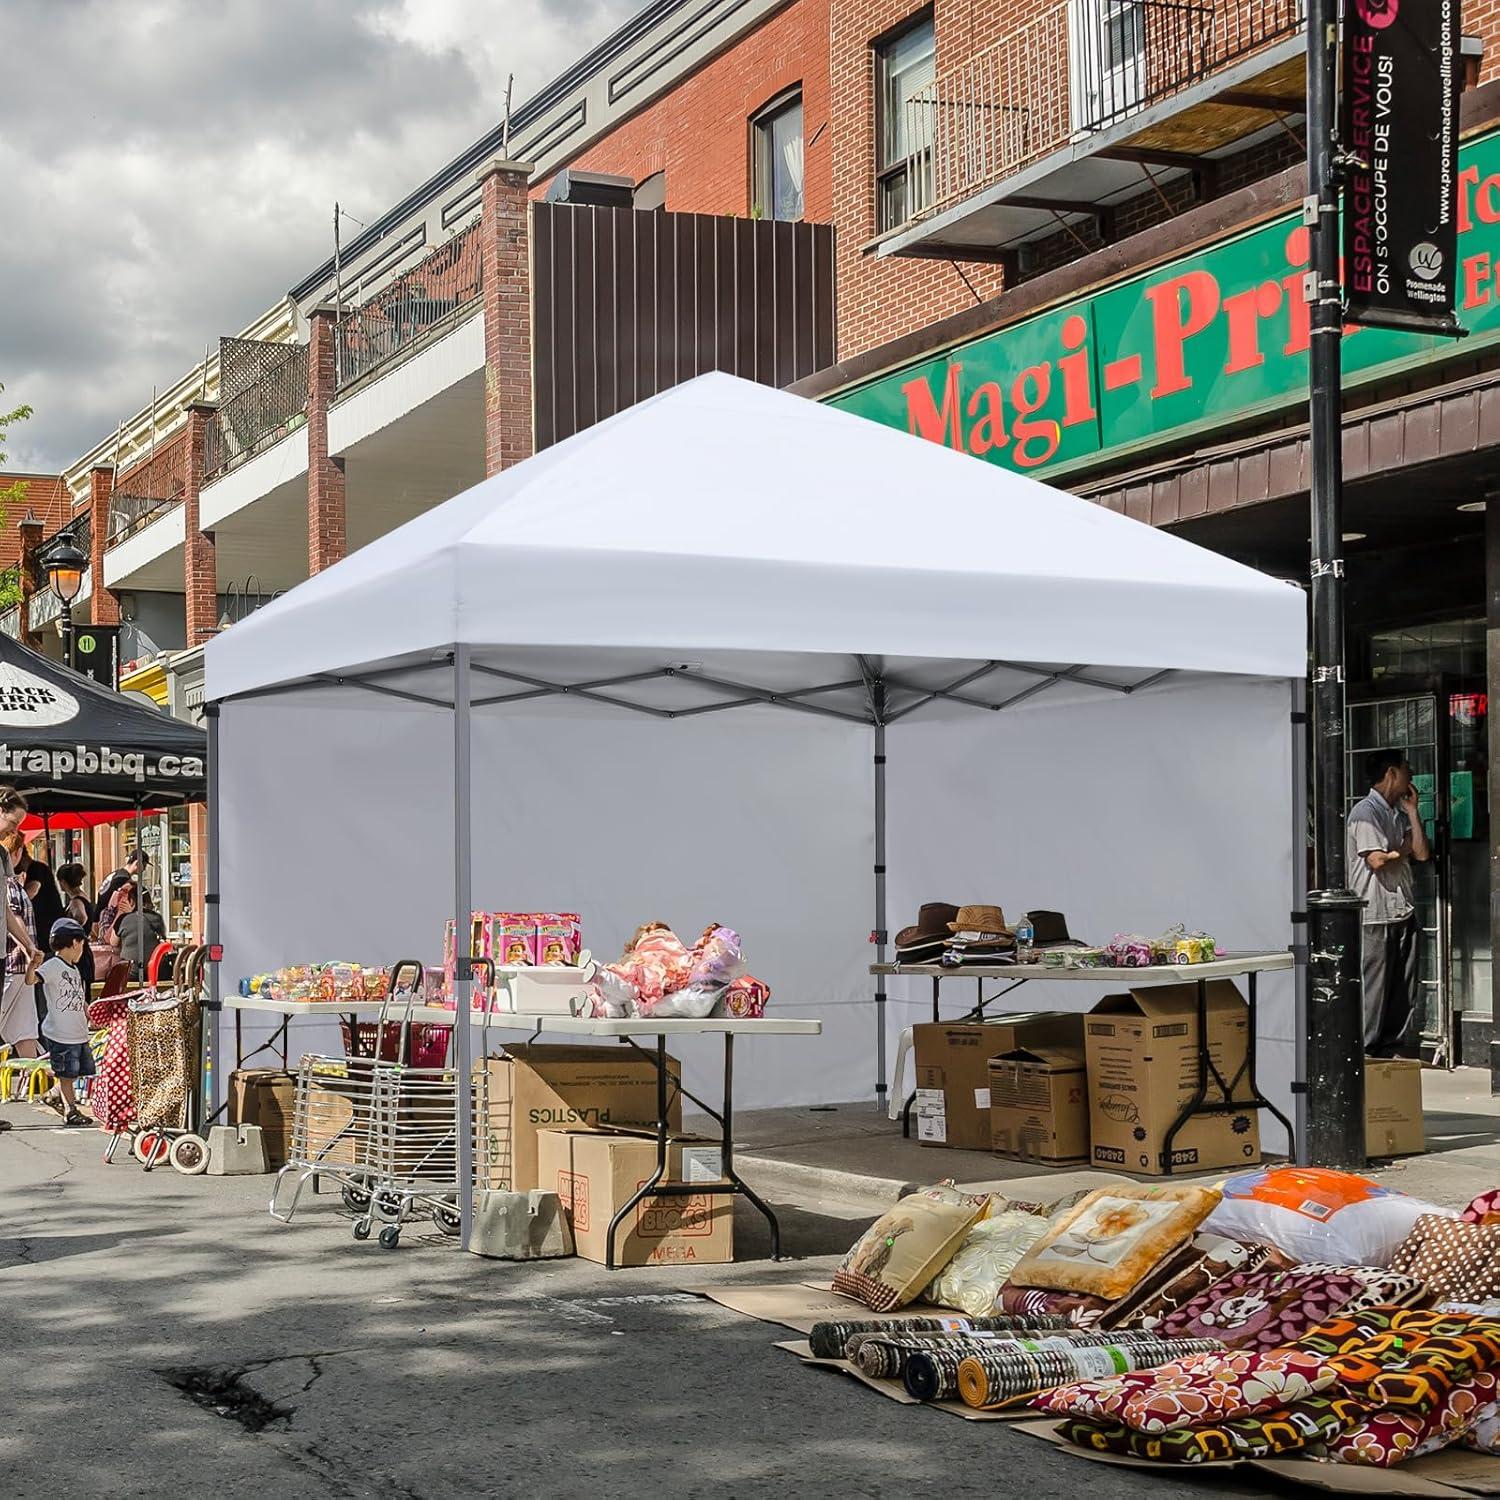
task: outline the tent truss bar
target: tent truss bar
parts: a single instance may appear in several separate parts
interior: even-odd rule
[[[984,662],[937,689],[886,675],[866,657],[859,654],[860,677],[796,688],[767,688],[713,676],[685,666],[671,666],[570,683],[553,681],[521,672],[471,661],[471,672],[522,685],[523,690],[473,699],[470,708],[519,703],[557,696],[571,696],[665,721],[762,704],[864,725],[889,725],[936,701],[947,701],[992,712],[1014,706],[1057,684],[1071,682],[1128,697],[1173,675],[1175,669],[1161,669],[1134,683],[1115,683],[1090,675],[1086,664],[1057,669],[998,659]],[[240,701],[330,686],[350,686],[445,711],[456,705],[444,699],[392,686],[380,679],[452,666],[451,654],[400,667],[384,668],[368,673],[321,674],[317,677],[229,696],[221,701]],[[668,679],[688,681],[731,696],[719,701],[672,709],[630,701],[598,689]],[[1002,669],[1038,679],[1026,688],[997,700],[978,697],[961,690]],[[864,687],[867,707],[861,713],[803,701],[815,696]],[[914,693],[915,699],[892,712],[886,705],[892,692]]]
[[[454,706],[450,702],[407,690],[392,687],[380,682],[363,679],[329,676],[319,679],[325,683],[339,686],[352,685],[370,692],[398,699],[417,703],[446,710]]]

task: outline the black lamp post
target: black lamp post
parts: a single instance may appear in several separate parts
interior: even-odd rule
[[[73,655],[74,638],[71,608],[81,589],[84,571],[88,565],[88,559],[78,546],[71,534],[64,532],[57,537],[41,559],[49,584],[61,602],[61,625],[64,643],[64,660],[70,668],[74,666]]]

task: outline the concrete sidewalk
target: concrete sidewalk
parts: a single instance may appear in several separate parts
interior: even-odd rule
[[[902,1137],[900,1123],[890,1121],[872,1105],[858,1103],[835,1107],[753,1111],[736,1115],[737,1162],[751,1184],[850,1202],[890,1202],[904,1185],[953,1178],[962,1185],[1004,1191],[1007,1183],[1039,1176],[1034,1165],[1003,1160],[987,1153],[930,1146]],[[1500,1185],[1500,1099],[1489,1094],[1489,1072],[1473,1069],[1423,1071],[1427,1154],[1371,1164],[1371,1177],[1443,1205],[1461,1207],[1479,1193]],[[1040,1175],[1062,1196],[1080,1186],[1115,1175],[1087,1170],[1057,1169]],[[1175,1179],[1189,1181],[1223,1176],[1220,1171]]]

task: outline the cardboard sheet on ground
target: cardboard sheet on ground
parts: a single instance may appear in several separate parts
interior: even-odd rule
[[[1016,1425],[1014,1430],[1048,1441],[1064,1453],[1085,1461],[1169,1473],[1183,1479],[1212,1471],[1255,1469],[1289,1482],[1350,1496],[1369,1495],[1401,1500],[1405,1497],[1457,1500],[1500,1493],[1500,1461],[1490,1455],[1456,1449],[1439,1452],[1390,1469],[1318,1462],[1310,1459],[1288,1458],[1255,1460],[1199,1465],[1165,1463],[1128,1456],[1093,1452],[1064,1441],[1053,1418]]]
[[[832,1320],[882,1320],[921,1316],[961,1316],[950,1309],[937,1308],[924,1304],[913,1304],[888,1313],[874,1312],[853,1299],[834,1293],[826,1281],[820,1284],[806,1282],[741,1286],[709,1286],[684,1288],[688,1293],[706,1298],[739,1313],[783,1326],[804,1334],[809,1333],[815,1323]]]
[[[1035,1413],[1024,1405],[998,1410],[981,1410],[969,1407],[961,1401],[920,1402],[908,1393],[900,1381],[872,1378],[849,1360],[815,1358],[806,1340],[779,1341],[775,1347],[793,1354],[806,1365],[833,1370],[849,1376],[861,1384],[900,1404],[927,1407],[952,1414],[971,1421],[999,1421],[1016,1422],[1035,1418]]]

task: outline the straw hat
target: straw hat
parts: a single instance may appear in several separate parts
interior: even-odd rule
[[[951,933],[968,932],[992,933],[1014,936],[1006,925],[1003,911],[1000,907],[989,905],[966,905],[959,908],[955,918],[949,921],[948,928]]]

